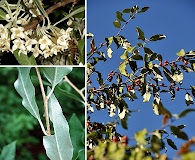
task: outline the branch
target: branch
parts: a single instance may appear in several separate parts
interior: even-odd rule
[[[40,85],[41,90],[44,104],[44,108],[45,114],[46,125],[47,131],[46,131],[48,135],[51,135],[50,130],[49,116],[48,109],[48,99],[45,93],[41,77],[38,67],[35,67],[37,74]]]
[[[73,3],[73,7],[79,0],[64,0],[60,2],[59,2],[52,6],[47,9],[46,12],[48,15],[54,11],[55,10],[61,7],[63,7],[68,4],[71,3]],[[36,17],[39,18],[33,21],[29,24],[25,26],[24,27],[24,31],[26,31],[30,29],[36,29],[36,26],[42,21],[44,17],[40,15],[41,16]]]
[[[72,88],[75,89],[75,92],[76,90],[85,102],[85,97],[82,92],[82,91],[77,88],[68,78],[67,76],[64,77],[65,81],[67,81]]]

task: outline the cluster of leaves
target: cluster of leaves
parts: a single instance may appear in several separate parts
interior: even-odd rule
[[[68,124],[62,113],[60,113],[60,107],[59,103],[56,99],[52,93],[49,103],[50,106],[53,106],[58,114],[56,119],[55,112],[52,113],[50,107],[50,120],[55,116],[55,121],[52,126],[55,128],[50,131],[55,135],[44,136],[46,144],[45,147],[49,145],[54,145],[55,141],[51,143],[47,141],[47,138],[60,137],[61,144],[58,144],[56,147],[59,147],[59,145],[66,146],[66,151],[70,150],[72,147],[67,148],[68,143],[64,142],[64,136],[68,136],[65,141],[71,141],[74,151],[70,151],[70,152],[62,156],[70,156],[69,159],[84,159],[85,156],[84,151],[84,104],[83,100],[79,97],[78,93],[74,93],[72,88],[66,82],[62,80],[64,76],[68,74],[73,68],[42,68],[43,83],[45,87],[51,87],[57,85],[55,88],[55,94],[58,98],[61,104],[66,104],[65,106],[63,105],[63,110],[67,116]],[[43,114],[43,107],[36,108],[44,104],[39,102],[42,101],[41,95],[39,98],[37,95],[40,95],[40,89],[39,89],[37,76],[35,76],[35,70],[32,68],[19,68],[19,79],[15,82],[15,86],[19,85],[16,88],[19,93],[23,95],[22,92],[24,91],[28,92],[24,96],[23,100],[23,104],[26,109],[31,113],[38,118],[38,121],[35,120],[33,116],[21,112],[23,108],[17,106],[21,106],[21,98],[18,97],[14,91],[14,93],[17,98],[11,98],[13,101],[18,99],[19,103],[10,103],[11,106],[6,106],[7,110],[2,110],[2,115],[5,115],[5,113],[11,113],[9,117],[11,122],[9,123],[5,121],[9,119],[4,119],[4,123],[8,125],[2,126],[1,124],[1,129],[2,133],[6,132],[3,139],[7,141],[1,144],[2,154],[3,156],[5,152],[11,152],[11,148],[6,149],[6,151],[2,149],[4,145],[13,141],[17,139],[17,148],[18,152],[16,157],[22,156],[27,158],[27,156],[21,155],[18,146],[22,149],[22,145],[29,143],[39,143],[36,139],[30,136],[28,130],[33,130],[35,123],[37,126],[38,122],[42,125],[42,129],[44,130],[43,124],[44,116],[38,116]],[[74,68],[70,74],[70,79],[74,78],[74,73],[83,73],[82,75],[77,76],[77,81],[72,81],[78,83],[76,86],[80,88],[84,88],[84,80],[82,80],[84,75],[84,71],[83,68]],[[44,133],[40,134],[36,131],[40,130],[40,127],[35,127],[39,129],[34,132],[35,135],[39,134],[40,143],[42,143],[43,139],[43,134]],[[16,107],[19,111],[12,119],[12,113],[8,111],[10,110],[16,111]],[[55,145],[50,150],[50,152],[47,148],[45,152],[54,153]],[[10,68],[11,71],[15,70],[15,77],[17,73],[17,69]],[[29,137],[22,140],[21,142],[22,137],[19,136],[23,134],[23,137]],[[57,150],[54,155],[61,154]],[[31,154],[27,159],[33,159]],[[13,85],[14,79],[12,79],[11,87]],[[35,99],[36,97],[36,102],[29,101]],[[14,90],[13,86],[9,91]],[[29,87],[24,87],[26,83]],[[11,136],[12,131],[15,136]],[[7,105],[5,100],[3,104]],[[2,119],[7,117],[1,116]],[[58,123],[58,125],[54,125],[54,123]],[[79,106],[74,108],[74,105]],[[36,155],[38,159],[41,158]],[[35,97],[35,91],[37,96]],[[19,81],[22,82],[24,83],[19,83]],[[64,154],[64,151],[61,152]],[[52,159],[56,159],[56,157]]]
[[[194,152],[189,152],[189,148],[193,143],[182,129],[186,126],[182,125],[178,126],[173,126],[172,123],[180,118],[185,116],[189,113],[195,111],[194,109],[187,109],[178,114],[172,114],[163,104],[161,97],[161,93],[167,93],[171,95],[171,100],[174,100],[176,96],[176,92],[181,90],[185,92],[185,101],[187,106],[192,105],[193,103],[193,97],[195,97],[195,86],[190,86],[187,88],[181,87],[184,76],[183,72],[189,73],[195,71],[195,51],[186,52],[182,49],[175,55],[179,56],[173,61],[164,60],[161,54],[155,52],[151,49],[147,47],[147,44],[164,39],[166,36],[162,34],[156,34],[149,37],[150,38],[145,37],[144,31],[140,27],[136,27],[136,31],[138,35],[138,41],[136,45],[132,46],[128,39],[119,33],[125,28],[129,21],[135,18],[135,15],[147,11],[150,7],[144,7],[140,9],[137,5],[130,8],[125,8],[122,12],[116,11],[116,21],[113,23],[115,27],[120,29],[117,35],[105,38],[105,43],[101,43],[99,49],[95,44],[93,34],[89,34],[88,38],[91,38],[90,44],[91,48],[88,54],[87,74],[88,76],[88,113],[94,112],[94,108],[99,110],[108,108],[109,117],[113,117],[117,112],[123,128],[127,129],[127,122],[131,112],[133,112],[128,107],[127,100],[133,101],[138,98],[137,94],[139,93],[143,98],[143,102],[149,102],[153,95],[153,100],[152,104],[153,110],[156,115],[162,115],[163,117],[162,121],[163,129],[158,129],[150,133],[145,129],[135,134],[135,138],[137,145],[129,147],[113,143],[113,137],[116,131],[112,131],[111,139],[106,137],[102,139],[102,135],[104,132],[98,130],[98,141],[97,138],[97,134],[92,135],[89,131],[88,143],[94,144],[92,148],[94,154],[87,157],[98,159],[114,159],[118,156],[123,156],[117,159],[151,159],[153,158],[165,160],[167,156],[161,154],[161,150],[166,148],[164,142],[166,139],[168,145],[177,150],[177,148],[173,141],[168,137],[171,135],[175,135],[176,137],[187,141],[188,147],[187,151],[183,155],[182,147],[178,153],[181,154],[183,159],[187,157],[192,159]],[[125,51],[120,57],[122,61],[118,67],[110,72],[106,78],[101,73],[102,71],[97,69],[96,65],[102,60],[105,62],[107,58],[105,53],[100,51],[101,48],[105,46],[107,51],[108,58],[113,58],[113,45],[115,45],[117,49],[121,48]],[[97,75],[98,88],[92,85],[91,77]],[[123,14],[129,14],[130,18],[127,20],[123,19]],[[169,127],[171,133],[165,130]],[[125,25],[121,26],[122,22]]]

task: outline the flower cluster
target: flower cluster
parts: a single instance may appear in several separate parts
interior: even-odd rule
[[[68,49],[68,43],[71,38],[71,34],[72,28],[68,28],[67,30],[56,28],[60,31],[52,34],[52,32],[50,33],[46,32],[41,32],[40,36],[36,35],[38,28],[36,31],[30,30],[26,31],[25,32],[23,27],[14,27],[10,29],[9,29],[1,24],[0,25],[0,50],[1,52],[8,51],[14,53],[14,51],[18,50],[18,53],[27,55],[29,53],[33,53],[34,57],[39,57],[37,56],[41,55],[45,58],[55,55],[57,55],[57,53],[61,53]],[[14,45],[9,45],[12,44]]]

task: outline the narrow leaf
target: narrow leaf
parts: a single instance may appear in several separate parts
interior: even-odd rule
[[[179,138],[183,139],[184,140],[188,140],[188,137],[186,133],[184,132],[179,128],[175,126],[170,126],[170,128],[174,135],[175,135]]]
[[[195,97],[195,86],[191,86],[191,91],[193,96]]]
[[[185,110],[179,114],[179,116],[180,118],[186,116],[188,113],[193,112],[195,111],[195,109],[187,109]]]
[[[73,147],[71,141],[69,130],[69,126],[67,121],[62,112],[61,106],[60,105],[54,94],[52,94],[49,100],[48,107],[49,105],[49,115],[50,119],[53,123],[54,131],[54,135],[48,136],[44,136],[43,139],[43,144],[46,150],[46,153],[48,157],[52,160],[72,160],[73,152]],[[50,87],[49,89],[48,87],[48,94],[51,90]]]
[[[143,9],[142,7],[140,11],[138,11],[138,13],[142,13],[147,11],[149,8],[150,7],[143,7]]]
[[[76,114],[73,114],[70,119],[69,121],[70,129],[71,140],[72,140],[74,150],[73,153],[73,159],[74,159],[78,158],[79,154],[79,152],[80,152],[85,149],[85,131],[81,123],[77,117]],[[83,153],[82,151],[83,155],[85,155],[84,151]],[[83,114],[84,116],[84,113]]]
[[[176,150],[177,150],[177,147],[171,139],[167,139],[167,142],[169,146]]]
[[[151,39],[148,40],[153,41],[161,40],[165,38],[166,38],[166,36],[161,34],[157,34],[155,35],[149,38]]]
[[[136,27],[136,30],[138,34],[138,39],[140,39],[144,41],[145,40],[145,36],[143,31],[138,27]]]

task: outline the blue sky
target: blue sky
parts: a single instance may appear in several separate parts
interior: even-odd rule
[[[137,15],[126,27],[120,34],[127,38],[132,45],[136,45],[137,41],[137,37],[136,26],[139,26],[144,32],[146,37],[148,38],[156,34],[164,34],[168,37],[161,41],[148,43],[146,47],[148,47],[158,53],[162,54],[164,60],[166,59],[171,61],[177,59],[176,53],[183,49],[186,51],[195,50],[195,28],[194,30],[195,23],[194,19],[195,15],[195,0],[190,0],[186,1],[180,0],[161,0],[157,1],[153,0],[131,0],[133,1],[125,0],[100,0],[96,1],[92,0],[88,0],[87,5],[87,32],[94,33],[96,46],[104,42],[104,38],[112,36],[117,34],[119,30],[113,26],[113,23],[116,19],[116,11],[121,11],[126,8],[129,8],[137,4],[141,8],[146,6],[150,7],[147,12]],[[162,117],[154,115],[152,108],[152,96],[150,102],[144,104],[141,96],[139,99],[133,102],[129,102],[129,108],[133,110],[140,109],[140,113],[132,113],[132,115],[129,119],[128,124],[129,129],[127,130],[117,127],[119,132],[130,137],[133,137],[134,133],[145,128],[150,132],[161,127],[161,123]],[[186,106],[184,97],[185,95],[185,91],[176,92],[176,100],[171,102],[170,95],[162,96],[162,101],[165,107],[173,113],[179,113],[185,109],[195,107],[195,105],[188,107]],[[112,59],[108,59],[105,64],[104,62],[97,66],[104,76],[106,77],[111,70],[115,70],[121,61],[119,57],[122,53],[121,50],[114,50]],[[180,119],[172,124],[175,125],[186,124],[187,126],[184,130],[188,135],[190,137],[195,135],[194,121],[194,117],[195,113],[190,113],[187,118]],[[92,121],[107,122],[111,120],[106,111],[95,111],[95,113],[90,115]],[[182,86],[195,85],[195,73],[185,74]],[[168,154],[171,158],[176,154],[175,150],[168,148]],[[173,140],[178,147],[178,149],[183,141],[172,138]],[[101,51],[105,51],[104,47]],[[92,79],[93,83],[96,79]],[[96,85],[94,82],[92,85]]]

